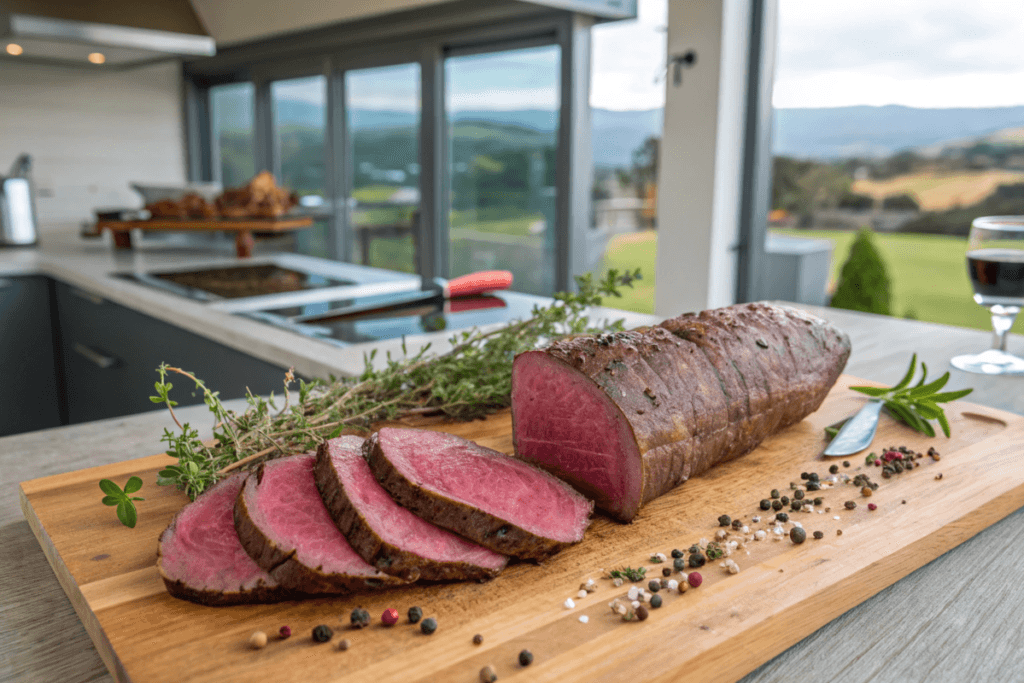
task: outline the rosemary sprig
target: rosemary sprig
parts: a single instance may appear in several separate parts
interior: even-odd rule
[[[926,384],[927,368],[925,363],[921,363],[921,379],[911,387],[916,372],[917,361],[915,352],[912,357],[909,367],[905,375],[898,384],[890,388],[855,386],[849,388],[872,397],[881,399],[885,408],[890,415],[914,429],[929,436],[935,436],[935,430],[929,421],[937,420],[946,437],[950,437],[950,426],[943,409],[939,404],[959,399],[971,393],[971,388],[955,391],[940,393],[950,378],[950,372],[946,373],[936,380]]]
[[[270,457],[308,452],[320,442],[348,431],[366,432],[374,422],[429,416],[468,421],[510,406],[512,360],[517,353],[535,348],[548,341],[571,334],[622,331],[623,320],[591,323],[586,314],[588,307],[600,305],[605,297],[621,297],[620,288],[642,277],[639,269],[627,273],[611,270],[599,281],[588,275],[577,277],[578,293],[557,293],[551,306],[533,308],[531,317],[491,331],[468,330],[451,337],[452,349],[440,355],[429,355],[429,344],[410,356],[403,341],[401,358],[393,358],[388,354],[382,367],[375,365],[376,351],[365,358],[365,370],[357,379],[300,381],[297,402],[288,389],[294,378],[290,371],[284,380],[285,404],[279,411],[272,395],[267,399],[248,394],[246,411],[239,413],[225,409],[218,396],[198,378],[185,370],[161,364],[152,402],[166,404],[179,431],[165,430],[162,440],[177,463],[159,472],[157,484],[177,486],[194,498],[235,468],[254,465]],[[190,380],[214,416],[213,442],[204,442],[195,428],[178,420],[170,394],[173,386],[167,379],[173,373]]]

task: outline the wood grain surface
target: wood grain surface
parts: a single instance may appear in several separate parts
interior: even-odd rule
[[[793,513],[808,531],[823,530],[826,537],[796,546],[787,540],[754,542],[732,556],[743,570],[732,576],[713,562],[703,569],[704,585],[683,595],[665,595],[665,605],[643,623],[623,623],[606,606],[626,590],[599,578],[605,568],[646,565],[656,577],[664,565],[652,565],[649,556],[714,536],[720,513],[749,520],[771,488],[787,489],[806,470],[825,475],[829,464],[820,458],[822,427],[854,412],[863,401],[845,389],[851,379],[844,377],[819,412],[768,441],[754,452],[691,481],[646,506],[633,524],[623,526],[598,515],[583,542],[540,565],[517,563],[492,582],[445,584],[265,606],[213,608],[194,605],[167,596],[155,568],[156,537],[185,500],[183,494],[151,485],[167,456],[156,456],[23,482],[22,506],[33,532],[108,668],[118,679],[140,681],[181,680],[477,680],[481,666],[493,664],[501,680],[735,680],[851,608],[1024,505],[1024,468],[1015,467],[1024,433],[1024,417],[964,403],[949,406],[954,438],[929,439],[884,419],[874,446],[903,445],[922,451],[935,444],[943,458],[886,481],[860,457],[851,457],[850,475],[867,469],[881,486],[870,499],[879,509],[870,513],[857,490],[846,484],[820,494],[831,509],[827,514]],[[135,473],[148,483],[137,529],[122,528],[110,510],[99,505],[98,478],[109,477],[121,483]],[[506,412],[481,422],[435,426],[510,453],[510,419]],[[385,607],[397,607],[402,615],[414,603],[441,623],[437,633],[429,637],[403,622],[390,629],[378,624]],[[274,634],[282,623],[290,625],[296,635],[255,652],[245,644],[255,629]],[[356,605],[369,610],[376,624],[363,632],[347,629],[347,615]],[[598,579],[600,589],[567,610],[562,604],[588,577]],[[308,634],[320,622],[336,629],[330,645],[313,645]],[[515,663],[518,651],[529,648],[537,659],[527,671]],[[334,645],[344,636],[352,648],[342,653]],[[849,498],[859,502],[852,512],[841,507]],[[471,645],[474,633],[484,634],[483,645]]]

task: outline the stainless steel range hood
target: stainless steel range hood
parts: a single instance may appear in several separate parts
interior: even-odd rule
[[[15,0],[4,2],[0,7],[0,58],[6,60],[81,66],[91,68],[128,68],[166,59],[212,55],[216,52],[214,40],[206,33],[187,0],[166,0],[162,2],[140,3],[129,0],[113,0],[77,2],[56,2],[45,0]]]

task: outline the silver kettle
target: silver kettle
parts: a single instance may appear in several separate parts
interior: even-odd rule
[[[0,247],[11,246],[30,246],[36,244],[38,240],[35,206],[30,176],[31,166],[31,157],[27,154],[22,154],[16,160],[7,177],[0,176]]]

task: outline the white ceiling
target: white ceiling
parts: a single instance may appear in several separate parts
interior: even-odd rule
[[[189,0],[218,47],[279,34],[314,28],[339,22],[386,14],[417,7],[440,4],[449,0],[246,0]]]

